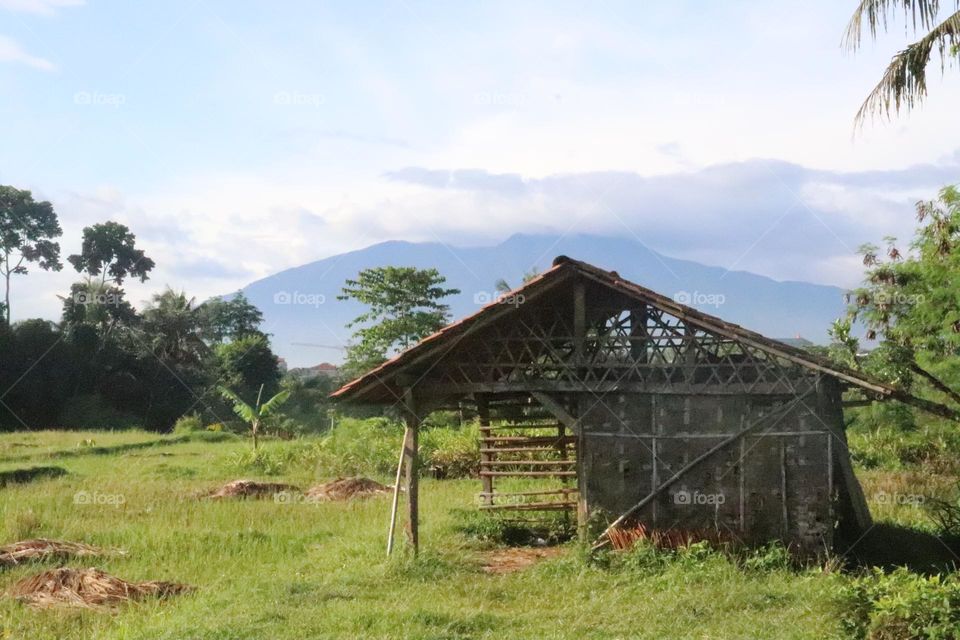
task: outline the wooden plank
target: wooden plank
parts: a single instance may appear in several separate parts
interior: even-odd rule
[[[479,509],[484,510],[517,511],[535,511],[558,510],[572,510],[577,506],[577,502],[544,502],[540,503],[513,504],[505,505],[482,505]]]
[[[493,448],[480,448],[480,454],[489,453],[534,453],[538,452],[547,453],[554,453],[558,452],[559,447],[497,447]],[[568,449],[567,451],[575,452],[575,449]]]
[[[551,444],[555,445],[572,443],[576,442],[576,436],[565,436],[561,437],[555,436],[497,436],[499,437],[480,438],[481,444],[495,444],[499,443],[512,444]]]
[[[577,464],[575,460],[492,460],[488,461],[480,461],[481,468],[486,467],[515,466],[569,466]]]
[[[568,494],[577,493],[577,488],[560,488],[558,489],[517,492],[495,492],[489,495],[496,497],[503,496],[509,497],[524,496],[536,496],[547,495]],[[481,493],[480,495],[485,495]]]
[[[557,470],[555,471],[515,471],[511,472],[505,471],[480,471],[479,474],[482,478],[484,476],[499,477],[554,477],[558,478],[565,477],[577,477],[577,471],[569,471]]]

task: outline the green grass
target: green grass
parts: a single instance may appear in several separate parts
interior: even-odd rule
[[[234,478],[258,476],[237,470],[237,458],[250,444],[236,438],[214,443],[199,437],[128,450],[123,446],[157,440],[155,435],[135,432],[109,433],[44,432],[0,434],[0,462],[4,468],[43,466],[53,460],[68,473],[0,489],[0,542],[45,536],[125,549],[128,555],[80,562],[72,566],[95,566],[127,580],[174,580],[197,586],[196,592],[170,600],[125,606],[116,613],[30,609],[8,599],[0,599],[0,638],[148,638],[153,639],[330,638],[841,638],[837,592],[841,576],[816,570],[745,570],[719,554],[681,556],[654,568],[621,556],[610,562],[588,562],[577,545],[567,545],[563,554],[516,573],[492,576],[481,570],[483,547],[457,532],[457,510],[473,508],[478,485],[473,480],[425,481],[421,484],[422,552],[416,561],[402,553],[388,561],[383,551],[390,497],[335,504],[286,504],[267,501],[211,502],[194,496]],[[287,464],[280,473],[260,478],[306,486],[335,474],[308,464]],[[0,589],[42,568],[34,564],[0,572]],[[76,493],[101,496],[101,504],[74,504]],[[96,444],[76,446],[85,439]]]

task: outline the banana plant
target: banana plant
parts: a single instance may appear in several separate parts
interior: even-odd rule
[[[264,419],[276,412],[290,397],[290,391],[286,390],[281,391],[262,404],[261,401],[264,385],[261,385],[257,395],[256,405],[252,406],[247,403],[234,392],[228,388],[224,387],[219,388],[221,395],[233,404],[233,410],[236,415],[246,422],[250,424],[251,428],[254,450],[258,448],[258,436],[259,428]]]

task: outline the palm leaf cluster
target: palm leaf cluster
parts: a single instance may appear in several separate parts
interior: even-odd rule
[[[908,111],[919,105],[927,94],[927,68],[935,51],[939,55],[942,73],[948,61],[958,57],[960,53],[960,0],[954,0],[952,13],[942,17],[941,0],[861,0],[848,25],[843,44],[848,50],[855,51],[861,46],[863,33],[867,30],[874,39],[880,29],[887,30],[890,18],[901,12],[907,19],[909,28],[915,33],[925,32],[921,38],[894,55],[881,79],[863,102],[855,118],[856,123],[862,124],[869,115],[889,116],[902,110]]]

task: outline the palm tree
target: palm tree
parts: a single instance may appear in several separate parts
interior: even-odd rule
[[[954,57],[960,57],[960,0],[953,0],[954,12],[940,21],[940,0],[861,0],[848,25],[843,44],[849,50],[854,51],[860,47],[863,31],[869,30],[871,37],[875,38],[880,27],[886,30],[890,16],[901,10],[911,23],[914,32],[924,32],[924,36],[894,55],[881,79],[862,104],[855,118],[856,124],[862,124],[867,115],[878,114],[889,116],[892,110],[897,113],[902,109],[908,111],[922,102],[927,92],[926,68],[935,49],[939,54],[942,72],[948,59]]]
[[[188,298],[184,292],[176,292],[169,288],[162,293],[153,295],[149,308],[144,310],[142,328],[145,340],[152,352],[163,361],[170,361],[185,365],[199,365],[209,349],[202,338],[201,310],[195,306],[193,298]]]
[[[232,402],[234,411],[237,416],[251,425],[254,449],[258,448],[258,437],[259,427],[264,419],[270,416],[283,404],[287,401],[291,394],[289,390],[281,391],[261,405],[261,398],[264,386],[261,384],[257,397],[256,403],[253,407],[247,403],[235,393],[226,387],[220,387],[220,392],[224,398]]]

